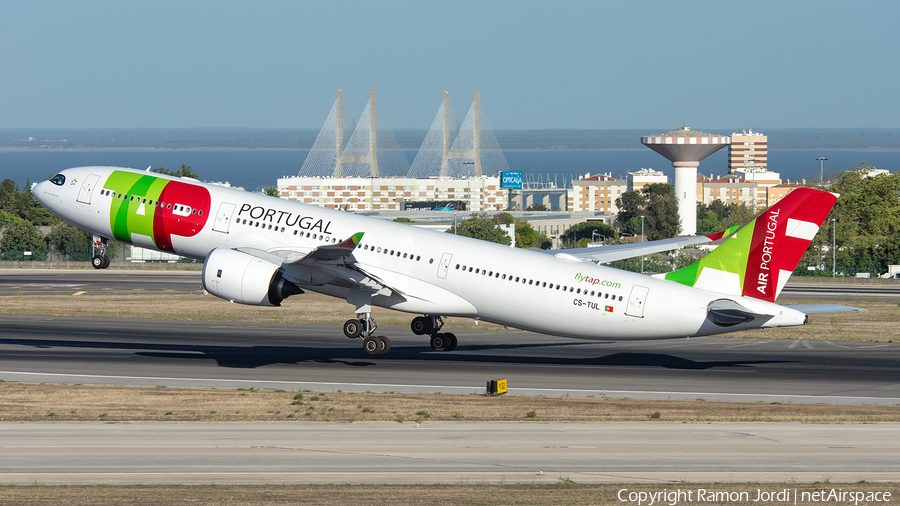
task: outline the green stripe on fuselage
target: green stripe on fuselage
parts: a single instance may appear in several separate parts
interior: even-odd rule
[[[110,212],[110,224],[113,235],[117,240],[130,243],[134,233],[150,237],[156,242],[153,232],[153,225],[155,206],[148,205],[145,201],[157,201],[168,180],[153,176],[121,171],[114,171],[107,180],[105,187],[114,191],[118,194],[122,194],[122,198],[116,198],[112,200]],[[138,213],[143,202],[143,215]]]

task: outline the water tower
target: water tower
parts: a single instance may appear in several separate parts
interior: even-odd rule
[[[678,202],[678,212],[682,227],[682,235],[696,235],[697,174],[700,161],[726,145],[730,144],[731,138],[692,130],[685,126],[678,130],[655,135],[642,137],[640,142],[670,160],[675,170],[674,186],[676,198]]]

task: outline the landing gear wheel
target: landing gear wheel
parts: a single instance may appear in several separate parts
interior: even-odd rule
[[[103,269],[105,264],[104,259],[105,257],[100,255],[96,255],[91,258],[91,265],[96,269]]]
[[[422,335],[429,334],[433,331],[433,327],[431,319],[426,317],[417,317],[412,320],[411,325],[411,331],[416,335]]]
[[[446,347],[449,341],[446,338],[446,334],[439,333],[431,336],[430,345],[433,350],[441,352],[446,351]]]
[[[363,346],[364,350],[368,355],[372,356],[380,354],[380,352],[384,347],[384,343],[378,338],[374,336],[369,336],[364,339]]]
[[[451,333],[446,333],[444,335],[447,343],[444,348],[444,351],[453,351],[457,347],[458,341],[455,335]]]
[[[103,254],[102,259],[103,264],[102,264],[101,268],[104,269],[108,268],[110,265],[111,261],[108,256],[104,255]]]
[[[379,354],[382,355],[387,354],[391,349],[391,343],[390,341],[387,337],[381,336],[376,337],[378,338],[382,345],[381,350]]]
[[[358,319],[351,319],[346,321],[343,325],[343,331],[346,337],[351,338],[356,338],[360,336],[363,330],[363,326]]]

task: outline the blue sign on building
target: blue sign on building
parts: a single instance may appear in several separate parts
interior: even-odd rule
[[[523,171],[501,171],[501,188],[508,189],[523,189]]]

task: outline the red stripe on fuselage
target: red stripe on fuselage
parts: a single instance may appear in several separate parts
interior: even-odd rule
[[[161,192],[159,199],[165,206],[156,206],[153,225],[154,231],[154,238],[159,249],[171,252],[175,252],[172,242],[171,236],[176,235],[184,237],[196,236],[206,223],[210,215],[211,199],[209,192],[206,188],[177,181],[170,181]],[[184,208],[189,208],[183,212],[178,210]]]

